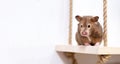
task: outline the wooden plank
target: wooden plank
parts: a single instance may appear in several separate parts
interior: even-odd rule
[[[102,55],[112,54],[115,55],[120,55],[120,47],[106,47],[92,46],[80,46],[66,45],[57,45],[56,47],[56,51],[61,52],[69,52],[78,53],[89,54]]]
[[[99,47],[98,54],[105,54],[103,55],[107,54],[116,55],[120,55],[120,47]]]

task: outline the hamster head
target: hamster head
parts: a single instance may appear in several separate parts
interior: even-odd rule
[[[99,17],[97,16],[92,17],[94,16],[84,16],[82,17],[78,15],[75,17],[78,22],[79,22],[78,25],[78,32],[79,32],[81,36],[88,37],[93,33],[90,33],[94,30],[94,26],[95,28],[96,26],[98,23],[98,21]]]

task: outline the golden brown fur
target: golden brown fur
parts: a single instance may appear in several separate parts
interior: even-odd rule
[[[102,40],[102,28],[99,22],[98,21],[99,17],[98,16],[92,17],[94,16],[86,16],[80,17],[82,16],[76,16],[77,21],[79,21],[78,27],[78,31],[76,33],[76,40],[79,45],[85,45],[85,43],[89,43],[91,45],[95,45],[96,43],[100,43]],[[87,34],[86,36],[85,34],[85,36],[81,34],[84,32],[88,33]]]

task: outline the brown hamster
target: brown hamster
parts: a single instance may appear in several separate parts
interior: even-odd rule
[[[78,15],[75,17],[78,22],[79,22],[78,27],[78,29],[76,33],[76,40],[79,45],[92,45],[90,46],[99,45],[101,43],[102,39],[102,33],[103,35],[102,27],[98,21],[99,17],[97,16],[92,17],[94,16],[84,16],[82,17]]]

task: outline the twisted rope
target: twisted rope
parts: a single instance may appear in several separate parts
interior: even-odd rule
[[[104,30],[103,36],[104,42],[104,46],[107,46],[107,0],[103,0],[103,16],[104,24],[103,22]]]
[[[69,3],[70,8],[69,9],[69,37],[68,44],[71,45],[72,45],[72,18],[73,6],[73,2],[72,1],[74,0],[70,0]],[[67,55],[66,56],[72,59],[72,64],[77,64],[77,62],[75,58],[74,53],[66,53]]]
[[[73,6],[72,8],[73,4],[72,0],[70,0],[69,3],[70,8],[69,9],[69,33],[68,44],[71,45],[72,45],[72,18]],[[72,64],[77,64],[77,62],[75,58],[74,53],[68,53],[66,52],[65,54],[67,57],[72,59]]]
[[[102,55],[98,56],[98,59],[97,64],[102,64],[106,63],[111,56],[109,55]]]
[[[103,37],[104,42],[104,46],[107,46],[107,0],[103,0],[103,17],[104,23],[103,24],[104,28]],[[108,59],[112,56],[108,55],[99,55],[98,57],[99,61],[98,59],[97,64],[104,64],[107,60],[108,62]]]
[[[70,8],[68,9],[70,9],[69,12],[69,38],[68,42],[71,46],[72,42],[72,7],[73,5],[72,0],[70,0],[69,3]]]

